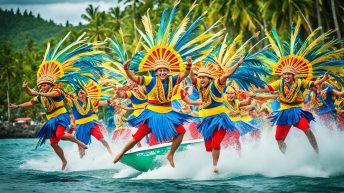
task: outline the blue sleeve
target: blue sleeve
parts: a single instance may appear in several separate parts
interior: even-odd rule
[[[173,87],[178,84],[180,83],[179,76],[180,75],[173,75],[172,78],[172,85]]]

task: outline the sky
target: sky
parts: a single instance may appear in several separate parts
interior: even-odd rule
[[[91,4],[94,6],[99,6],[100,11],[108,11],[110,7],[123,6],[123,4],[119,5],[118,0],[0,0],[0,8],[5,9],[9,9],[9,11],[12,7],[15,13],[18,7],[21,11],[23,13],[25,9],[29,12],[32,11],[33,14],[36,15],[39,13],[41,17],[47,20],[51,19],[56,23],[61,24],[59,23],[65,24],[67,20],[72,24],[77,25],[81,22],[82,23],[86,22],[81,18],[81,14],[85,13],[85,10],[88,5]]]

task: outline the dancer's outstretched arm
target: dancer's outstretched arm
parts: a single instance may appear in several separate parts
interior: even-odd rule
[[[126,98],[125,92],[119,90],[117,86],[113,86],[114,94],[113,98],[112,99],[122,98]]]
[[[196,78],[197,78],[193,70],[189,70],[191,71],[190,74],[190,78],[192,83],[195,83],[196,82]]]
[[[265,100],[274,99],[278,97],[278,94],[255,94],[251,91],[252,92],[246,92],[247,96],[250,96],[248,97],[253,98],[257,100]]]
[[[128,60],[124,62],[123,65],[125,71],[129,79],[130,79],[136,83],[138,82],[138,76],[135,75],[128,67],[129,63],[130,65],[130,60]]]
[[[129,107],[128,106],[121,103],[112,103],[112,106],[115,108],[119,108],[129,111],[137,110],[137,108]]]
[[[36,91],[34,90],[31,91],[33,97],[34,96],[40,95],[46,97],[52,98],[57,97],[61,95],[61,93],[55,90],[54,90],[50,92],[45,93]]]
[[[26,102],[18,105],[16,104],[11,104],[13,103],[9,104],[9,106],[12,110],[13,109],[24,108],[29,107],[35,105],[30,101]]]
[[[190,105],[194,105],[198,106],[202,105],[202,100],[192,100],[188,97],[187,96],[181,100],[185,101],[184,102]]]
[[[254,91],[259,92],[269,92],[270,90],[268,86],[266,85],[262,88],[255,88]]]
[[[239,107],[244,106],[250,105],[252,100],[252,97],[248,96],[247,99],[244,100],[240,102],[240,103]]]
[[[313,82],[314,86],[322,84],[324,82],[329,79],[329,76],[326,72],[322,78],[317,80]]]
[[[343,98],[344,96],[344,91],[339,91],[335,89],[333,89],[332,92],[335,96]]]
[[[228,70],[225,74],[220,77],[220,79],[219,79],[221,84],[226,84],[227,78],[229,78],[236,70],[243,62],[245,58],[245,56],[243,56],[233,67]]]
[[[107,106],[105,105],[111,104],[112,100],[110,99],[106,99],[108,100],[101,100],[98,102],[98,106]]]
[[[191,57],[187,56],[189,57],[186,57],[187,62],[186,67],[184,72],[179,75],[179,82],[180,82],[186,78],[190,73],[190,72],[192,65],[192,61]]]

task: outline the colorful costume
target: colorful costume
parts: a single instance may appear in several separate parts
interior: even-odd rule
[[[218,78],[212,81],[208,87],[203,89],[200,88],[200,83],[199,79],[195,79],[198,80],[193,85],[198,89],[201,94],[202,99],[203,103],[200,108],[199,115],[202,119],[202,123],[200,125],[198,129],[202,134],[205,142],[206,151],[212,151],[212,149],[220,149],[220,145],[227,131],[228,132],[235,131],[235,127],[233,122],[230,119],[226,113],[226,108],[223,102],[223,98],[222,97],[225,85],[220,83]],[[200,77],[200,71],[198,75]]]
[[[144,16],[142,20],[146,34],[138,30],[145,42],[143,45],[146,51],[137,52],[131,62],[129,68],[135,72],[151,72],[153,75],[156,69],[163,68],[168,69],[171,74],[167,78],[162,81],[159,77],[145,76],[139,76],[137,84],[144,85],[148,104],[145,110],[138,116],[130,120],[131,125],[140,126],[138,130],[133,136],[136,141],[140,140],[146,135],[151,132],[153,133],[159,142],[168,141],[180,134],[186,132],[182,124],[192,117],[172,110],[171,101],[173,94],[174,87],[178,85],[181,81],[178,74],[185,70],[186,57],[190,55],[195,62],[202,60],[203,55],[210,52],[210,43],[221,35],[222,31],[210,36],[209,32],[217,23],[204,33],[200,34],[195,30],[199,25],[203,15],[198,18],[187,28],[188,23],[190,20],[190,15],[195,5],[191,7],[189,12],[181,22],[177,28],[172,27],[172,21],[176,12],[178,3],[176,3],[167,18],[167,9],[165,9],[161,17],[159,28],[154,38],[154,29],[150,21],[149,15]]]
[[[225,106],[226,106],[228,110],[227,113],[232,121],[234,122],[236,128],[240,131],[240,136],[244,135],[249,132],[257,130],[257,128],[250,124],[249,121],[251,121],[251,117],[249,115],[248,111],[241,110],[239,107],[240,107],[240,102],[238,99],[234,99],[233,102],[228,101],[227,97],[225,95],[224,100]],[[226,90],[227,92],[230,91],[237,93],[236,89],[232,86],[228,86]]]
[[[317,91],[309,92],[311,105],[313,105],[315,109],[315,113],[321,117],[322,119],[330,121],[335,121],[336,117],[335,104],[335,96],[331,95],[334,88],[331,84],[326,84],[321,90],[320,94]]]
[[[337,115],[336,120],[336,121],[338,124],[341,130],[344,130],[344,99],[337,99],[335,102]]]
[[[70,33],[68,33],[54,48],[51,52],[49,43],[48,45],[42,62],[37,73],[37,81],[38,85],[44,83],[54,84],[59,86],[63,83],[69,82],[65,79],[72,75],[82,78],[87,71],[85,70],[78,72],[74,71],[77,70],[89,60],[97,58],[101,52],[93,50],[93,44],[85,44],[84,34],[78,38],[79,39],[60,51],[59,49],[62,43],[66,40]],[[49,91],[54,91],[59,93],[59,96],[54,98],[39,96],[35,97],[32,101],[33,104],[40,103],[45,108],[48,121],[43,126],[39,131],[37,135],[40,138],[37,147],[45,143],[46,138],[50,138],[51,144],[56,143],[60,140],[60,137],[64,135],[64,131],[69,129],[70,118],[65,107],[65,101],[64,103],[65,96],[61,89],[56,87]],[[70,49],[74,47],[76,47],[71,52]]]
[[[276,133],[276,140],[284,140],[286,137],[292,125],[302,130],[306,130],[310,128],[308,123],[314,119],[313,115],[309,112],[302,109],[303,101],[303,96],[302,92],[310,87],[312,83],[311,81],[297,79],[291,84],[285,84],[283,80],[278,80],[268,85],[270,92],[279,91],[279,100],[281,104],[280,108],[271,118],[273,124],[277,124]]]
[[[179,84],[179,86],[175,88],[174,93],[172,99],[172,105],[173,109],[176,109],[176,111],[190,114],[195,117],[187,123],[184,124],[185,127],[187,131],[189,131],[191,139],[198,139],[202,138],[202,137],[198,130],[198,127],[200,123],[200,119],[198,116],[198,109],[192,111],[191,107],[189,107],[194,105],[189,105],[182,101],[181,100],[185,99],[187,96],[190,100],[190,96]],[[198,95],[198,91],[197,94],[193,93],[193,96],[192,96],[195,100],[199,99],[199,95],[196,99],[196,95]],[[183,111],[187,108],[187,112]]]
[[[95,137],[95,138],[99,140],[103,138],[102,132],[101,131],[99,125],[94,119],[92,111],[92,106],[94,106],[90,103],[96,103],[93,105],[97,105],[97,101],[95,101],[89,98],[86,98],[86,102],[81,102],[80,100],[76,99],[72,99],[72,103],[70,103],[72,106],[72,110],[75,120],[76,126],[76,130],[75,134],[76,138],[86,144],[90,144],[91,142],[91,135]]]
[[[238,48],[237,49],[237,44],[242,36],[238,36],[232,40],[232,39],[227,42],[227,34],[221,44],[217,45],[214,50],[210,53],[204,61],[196,66],[196,69],[198,77],[203,76],[210,77],[213,81],[210,82],[206,88],[200,88],[200,80],[197,78],[193,84],[200,93],[203,101],[199,111],[199,116],[202,117],[202,122],[199,127],[199,130],[202,134],[205,141],[206,151],[212,151],[212,149],[220,149],[220,145],[227,131],[228,132],[233,132],[242,128],[236,128],[234,123],[232,122],[227,114],[227,109],[224,103],[223,96],[224,90],[225,92],[226,83],[221,83],[219,77],[239,61],[242,56],[245,55],[244,49],[249,43],[250,39]],[[248,56],[244,63],[230,76],[231,81],[235,81],[241,88],[247,89],[252,84],[262,87],[266,84],[258,76],[267,72],[258,64],[260,62],[253,58],[257,54],[253,54]]]
[[[70,118],[64,105],[64,95],[61,91],[60,89],[52,89],[48,92],[57,92],[60,94],[58,97],[50,98],[41,96],[37,96],[31,100],[32,105],[33,104],[40,104],[45,108],[46,112],[47,121],[42,127],[37,134],[37,135],[40,139],[37,145],[38,146],[44,144],[46,139],[50,138],[50,142],[51,144],[58,143],[61,137],[62,136],[63,136],[66,129],[68,130],[70,123]]]
[[[337,42],[338,41],[333,41],[325,42],[331,32],[325,33],[317,37],[316,35],[320,30],[319,28],[310,34],[303,43],[300,39],[300,29],[301,19],[299,18],[297,25],[293,27],[290,38],[290,43],[280,41],[276,32],[273,28],[272,36],[266,31],[267,38],[268,38],[274,52],[266,52],[260,59],[266,64],[268,68],[272,67],[272,74],[280,76],[285,73],[290,73],[296,76],[293,82],[290,84],[285,83],[284,80],[278,80],[268,85],[270,91],[279,91],[280,110],[271,117],[273,123],[277,123],[276,138],[278,140],[284,140],[286,137],[292,125],[302,130],[309,130],[309,122],[314,119],[313,115],[309,112],[302,109],[303,97],[303,92],[311,86],[314,83],[308,80],[313,77],[317,77],[327,72],[335,77],[340,77],[344,75],[343,67],[344,63],[342,60],[336,60],[344,53],[344,49],[332,49]]]

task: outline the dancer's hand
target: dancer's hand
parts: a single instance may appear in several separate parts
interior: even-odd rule
[[[128,60],[124,62],[123,65],[124,70],[129,70],[128,66],[129,66],[131,60]]]
[[[25,80],[22,84],[22,88],[28,88],[28,82],[26,81]]]
[[[328,73],[326,72],[323,77],[323,78],[325,81],[329,79],[330,77]]]
[[[192,66],[192,60],[190,56],[187,56],[186,58],[187,62],[187,66],[188,65]]]
[[[115,85],[112,87],[115,93],[118,91],[118,87]]]
[[[19,108],[19,105],[13,104],[12,103],[8,105],[10,107],[8,108],[15,109]]]

